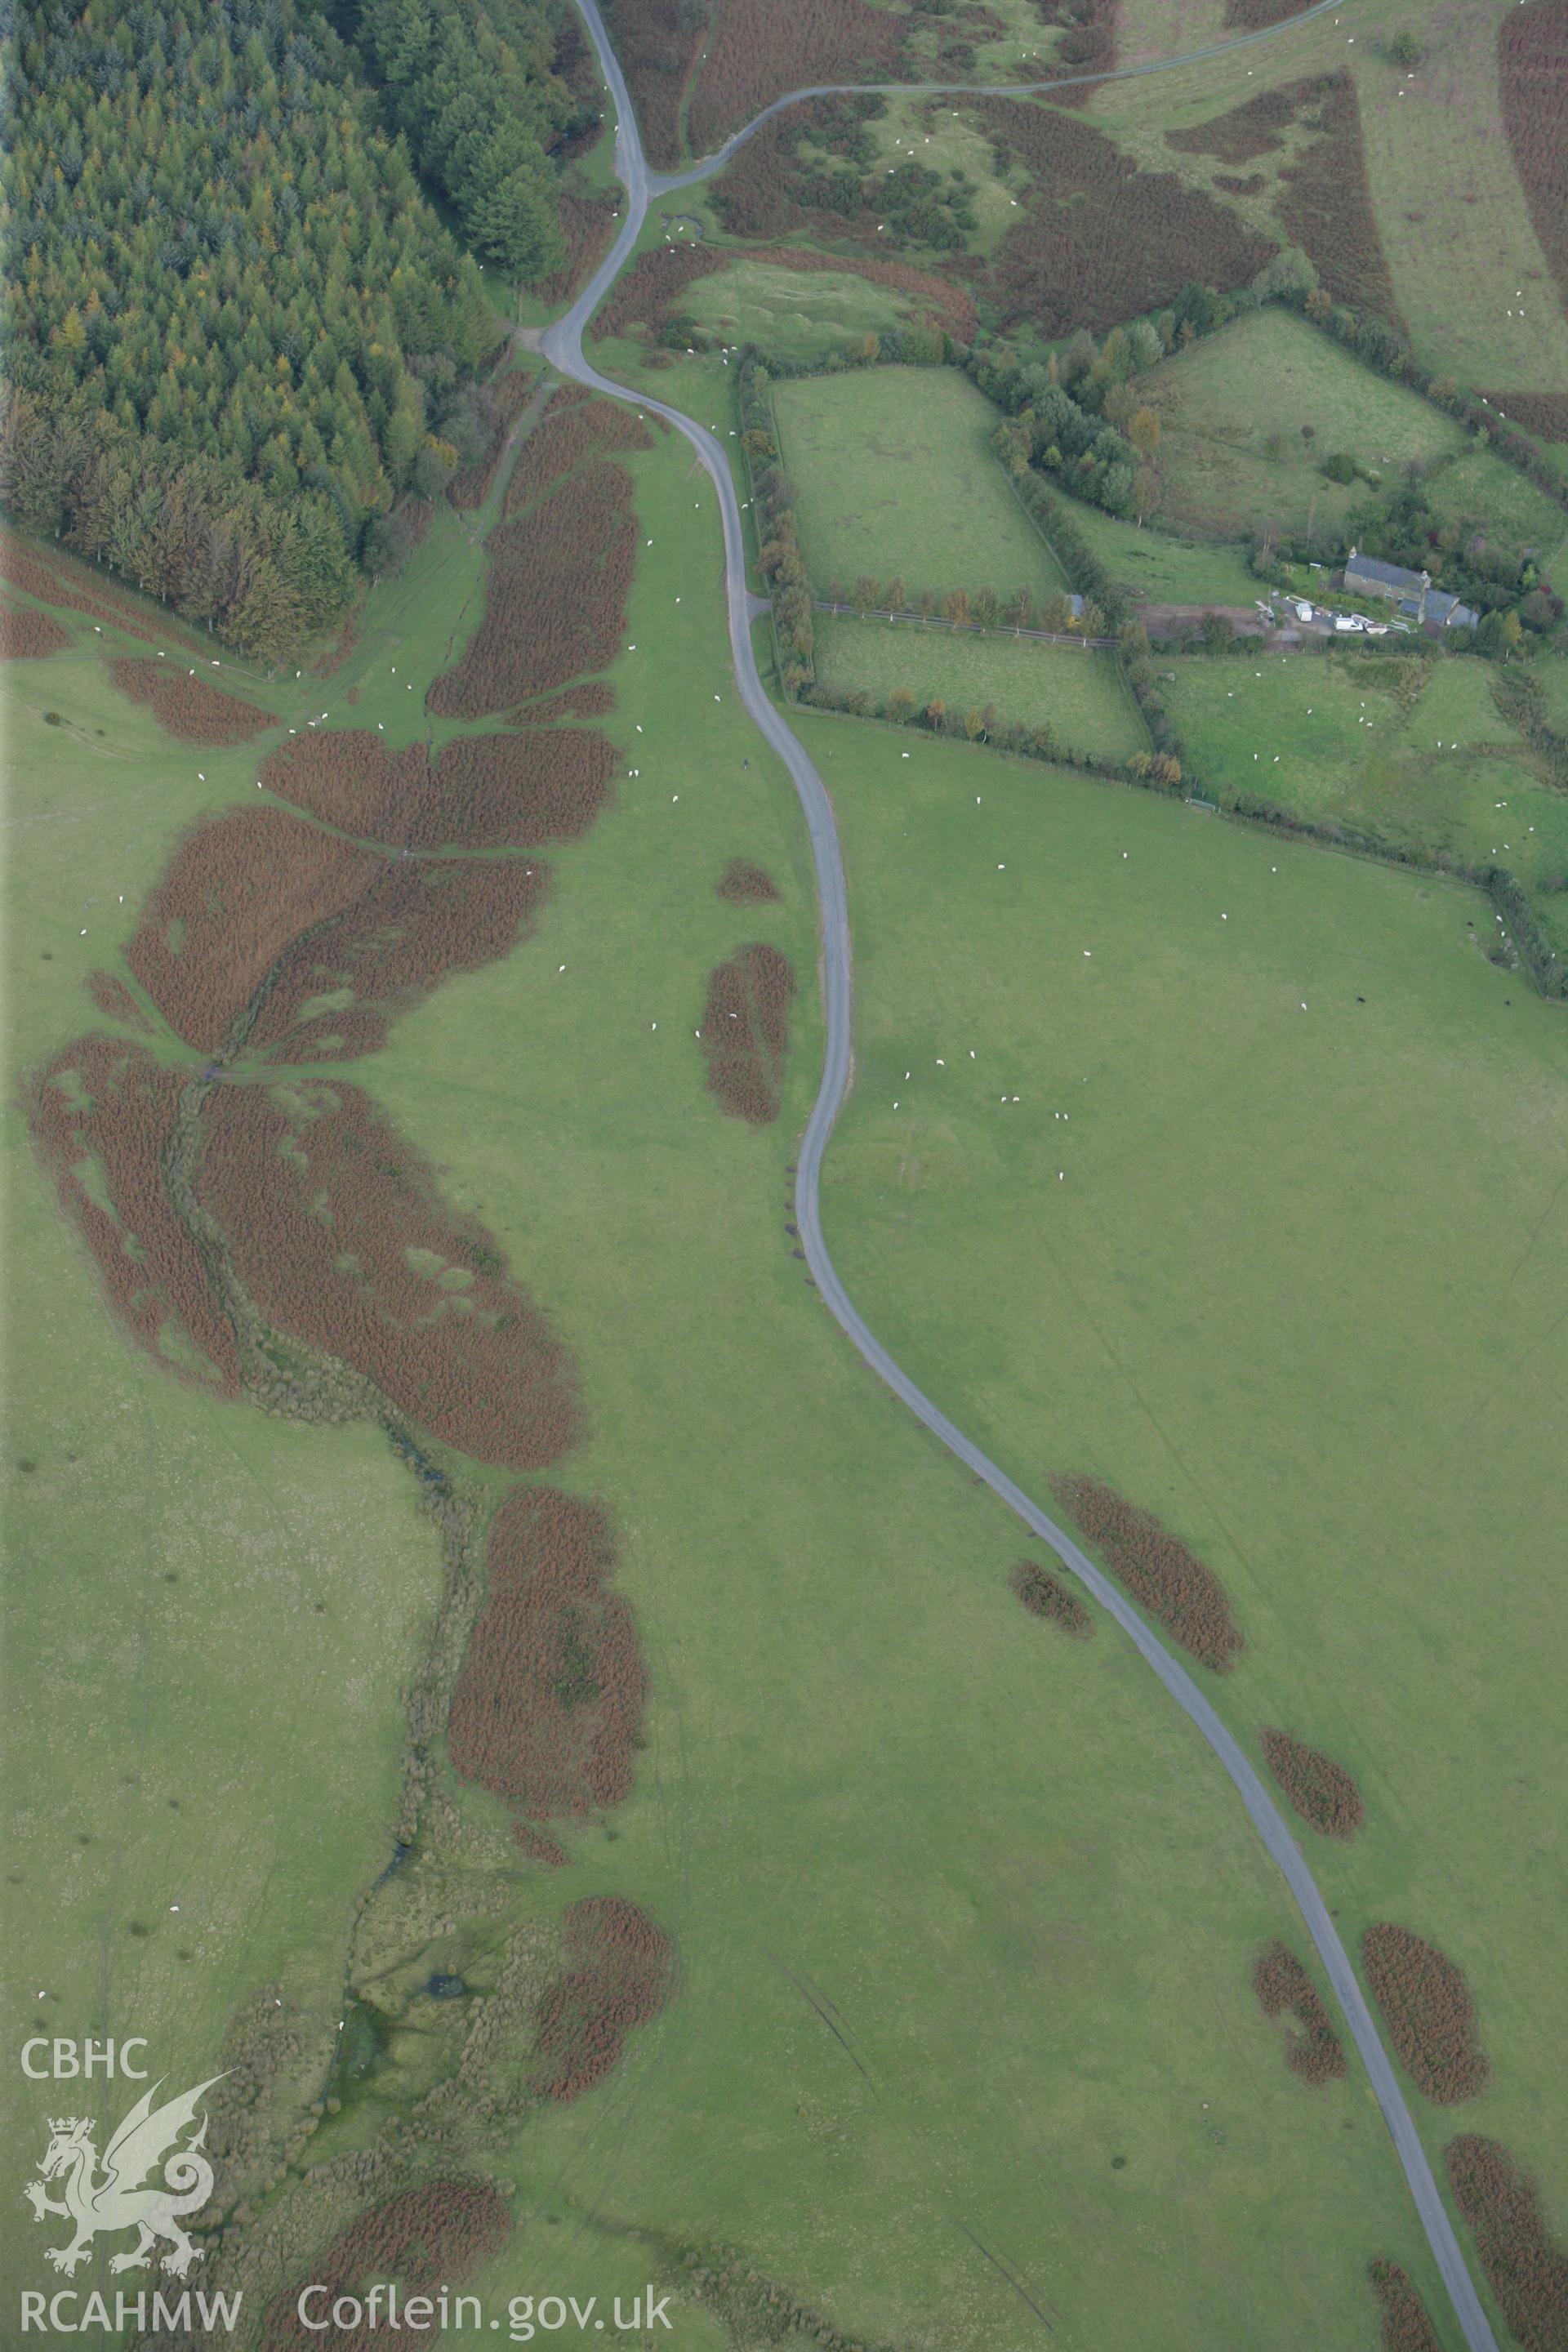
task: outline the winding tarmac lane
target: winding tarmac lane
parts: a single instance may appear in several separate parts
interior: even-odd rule
[[[1051,1549],[1126,1634],[1226,1771],[1267,1850],[1286,1879],[1363,2062],[1469,2352],[1498,2352],[1498,2347],[1375,2021],[1325,1902],[1286,1822],[1245,1752],[1194,1680],[1080,1547],[923,1393],[870,1331],[840,1282],[823,1237],[819,1202],[821,1161],[851,1077],[852,959],[845,875],[831,802],[815,765],[764,688],[752,651],[742,524],[727,457],[710,431],[666,403],[603,376],[584,355],[584,330],[637,242],[651,196],[708,176],[768,116],[812,91],[780,100],[694,172],[669,177],[648,173],[626,85],[595,0],[578,0],[616,111],[616,170],[627,193],[626,216],[608,255],[574,306],[540,338],[543,354],[560,373],[600,393],[660,415],[688,440],[715,486],[722,518],[728,616],[736,684],[745,708],[788,772],[805,813],[816,870],[820,909],[826,1041],[824,1073],[797,1160],[796,1219],[808,1268],[829,1311],[868,1363],[910,1411]],[[1193,54],[1202,58],[1265,37],[1254,34]],[[1321,0],[1290,24],[1339,4]],[[1153,64],[1123,70],[1136,76],[1164,68]],[[1017,85],[1001,95],[1062,85]]]
[[[824,97],[858,94],[900,95],[913,93],[923,96],[959,94],[967,97],[1015,98],[1107,81],[1136,79],[1212,59],[1278,37],[1280,33],[1324,14],[1339,14],[1354,0],[1316,0],[1285,20],[1191,49],[1176,57],[1099,72],[1058,77],[1046,80],[992,85],[967,83],[912,82],[814,85],[795,89],[771,102],[705,160],[683,173],[647,174],[649,194],[658,195],[693,184],[719,171],[768,121],[789,108]]]

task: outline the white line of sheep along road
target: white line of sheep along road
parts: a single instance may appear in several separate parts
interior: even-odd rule
[[[728,463],[709,429],[659,400],[603,377],[584,356],[583,332],[637,242],[651,197],[708,177],[773,113],[829,89],[795,91],[764,110],[704,163],[680,175],[655,175],[647,168],[623,73],[594,0],[578,0],[616,111],[616,169],[629,199],[615,244],[581,296],[541,338],[543,354],[559,372],[595,391],[663,417],[689,442],[717,489],[723,523],[728,614],[736,686],[746,709],[785,766],[803,807],[815,864],[822,933],[826,1033],[825,1071],[797,1159],[796,1220],[808,1269],[829,1311],[866,1360],[916,1416],[1044,1541],[1126,1634],[1225,1768],[1267,1849],[1285,1876],[1364,2064],[1470,2352],[1499,2350],[1376,2023],[1321,1892],[1283,1817],[1247,1757],[1203,1692],[1125,1597],[1075,1542],[922,1393],[865,1324],[838,1278],[823,1237],[818,1209],[823,1153],[847,1090],[850,1070],[852,958],[844,870],[831,803],[807,752],[765,692],[752,648],[742,525]],[[1172,67],[1270,37],[1285,26],[1166,61]],[[1118,77],[1098,75],[1000,89],[998,96]],[[1168,68],[1157,62],[1123,70],[1131,77]],[[1289,25],[1340,4],[1321,0]]]

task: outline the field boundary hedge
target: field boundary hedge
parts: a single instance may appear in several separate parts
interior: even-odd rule
[[[952,620],[942,614],[926,614],[914,608],[866,607],[863,611],[855,604],[825,598],[813,598],[814,609],[837,616],[884,621],[891,625],[905,625],[963,634],[1030,641],[1087,650],[1115,650],[1118,641],[1112,637],[1055,633],[1027,628],[1016,628]]]
[[[1568,962],[1545,942],[1519,879],[1509,868],[1470,866],[1445,850],[1387,843],[1339,824],[1322,824],[1243,793],[1232,802],[1215,803],[1224,816],[1277,834],[1307,839],[1316,845],[1372,862],[1431,873],[1482,892],[1491,903],[1500,923],[1515,947],[1526,974],[1545,1001],[1568,1002]]]
[[[760,356],[749,351],[742,363],[739,383],[739,405],[742,421],[741,446],[757,540],[756,564],[768,587],[770,621],[777,676],[786,699],[794,702],[800,688],[815,677],[815,647],[809,583],[800,553],[793,491],[781,467],[776,423],[770,391],[772,373]],[[759,478],[756,460],[764,460],[767,470]],[[793,659],[785,661],[786,636]]]
[[[1120,665],[1130,693],[1157,749],[1123,762],[1059,746],[1037,747],[1024,740],[1034,730],[982,729],[983,748],[1046,761],[1142,788],[1176,792],[1230,818],[1374,862],[1445,875],[1486,895],[1531,983],[1547,1003],[1568,1003],[1568,962],[1545,939],[1520,879],[1509,868],[1468,865],[1445,851],[1395,844],[1336,824],[1325,825],[1246,793],[1224,802],[1205,796],[1159,695],[1147,635],[1131,606],[1079,532],[1063,498],[1028,465],[1003,468],[1026,516],[1076,592],[1100,605],[1116,626]],[[740,372],[741,446],[757,530],[759,568],[767,583],[775,661],[784,700],[822,713],[898,725],[915,719],[915,708],[895,719],[871,697],[838,694],[816,683],[811,615],[814,609],[844,610],[831,601],[812,598],[798,541],[793,487],[783,469],[769,387],[776,375],[790,380],[834,371],[773,360],[749,347]],[[1389,329],[1370,322],[1397,354],[1398,365],[1382,368],[1447,412],[1488,433],[1489,443],[1540,486],[1568,509],[1568,488],[1518,436],[1495,433],[1495,412],[1422,374]],[[914,361],[902,350],[860,362],[961,365],[995,406],[1006,408],[976,375],[973,355],[943,334],[938,356]],[[1286,302],[1374,369],[1377,360],[1350,341],[1363,322],[1340,306],[1325,320],[1303,303]],[[962,719],[954,728],[934,730],[965,740]],[[1237,314],[1233,304],[1205,332]]]
[[[1165,771],[1155,772],[1163,756],[1135,752],[1129,760],[1058,743],[1047,723],[1037,728],[985,716],[992,709],[960,713],[937,698],[924,705],[899,693],[881,699],[859,689],[834,688],[816,683],[802,688],[795,703],[817,714],[883,724],[898,731],[909,727],[980,750],[1062,768],[1124,784],[1173,790],[1180,784],[1179,765],[1173,778]]]
[[[815,682],[815,649],[809,611],[830,600],[814,599],[799,543],[792,485],[783,468],[777,426],[769,388],[776,376],[794,381],[831,371],[772,360],[749,348],[741,370],[742,446],[754,509],[759,513],[759,568],[769,581],[781,680],[791,702]],[[1153,746],[1153,758],[1176,768],[1155,778],[1162,784],[1182,781],[1173,751],[1168,754],[1169,720],[1157,692],[1146,639],[1133,609],[1038,476],[1025,467],[1026,485],[1005,466],[1003,470],[1027,520],[1077,593],[1099,608],[1117,630],[1115,639],[1074,636],[1066,642],[1115,647],[1124,685]],[[872,339],[877,349],[859,364],[953,365],[973,375],[972,354],[932,322]],[[770,460],[769,473],[758,480],[752,461],[759,456]],[[761,524],[765,516],[772,537],[763,543]],[[787,644],[795,660],[786,663],[782,648]],[[772,565],[763,560],[771,548],[777,550]]]

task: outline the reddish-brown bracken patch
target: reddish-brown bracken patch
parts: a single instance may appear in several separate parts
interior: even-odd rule
[[[869,0],[795,0],[786,7],[773,0],[726,0],[717,10],[706,59],[698,73],[688,111],[689,139],[695,152],[705,154],[774,99],[793,89],[815,84],[900,79],[900,20],[893,9],[871,5]]]
[[[1344,1841],[1354,1836],[1363,1822],[1363,1808],[1359,1790],[1352,1778],[1328,1757],[1276,1728],[1266,1728],[1260,1737],[1268,1767],[1298,1814],[1321,1834]]]
[[[293,941],[275,968],[247,1038],[248,1048],[288,1061],[345,1061],[380,1047],[393,1018],[446,978],[479,968],[509,953],[549,887],[549,869],[540,862],[405,857],[383,867],[352,907]]]
[[[348,1084],[308,1082],[287,1090],[225,1084],[210,1098],[195,1179],[196,1195],[223,1234],[240,1280],[260,1313],[279,1333],[342,1360],[371,1381],[411,1422],[473,1458],[520,1471],[541,1469],[577,1444],[583,1428],[574,1367],[536,1305],[508,1275],[492,1236],[440,1199],[431,1173],[363,1093]]]
[[[1307,0],[1226,0],[1225,20],[1226,28],[1264,29],[1282,22],[1301,11]]]
[[[566,194],[556,197],[557,214],[566,245],[566,259],[560,269],[534,285],[535,297],[552,307],[570,303],[607,252],[616,230],[614,200],[607,196],[587,197]]]
[[[776,886],[765,871],[753,864],[736,858],[729,863],[716,887],[718,895],[724,899],[737,903],[777,901],[781,895]]]
[[[1087,1635],[1092,1629],[1092,1622],[1086,1607],[1057,1577],[1032,1562],[1021,1562],[1012,1572],[1009,1580],[1015,1593],[1030,1614],[1052,1622],[1072,1635]]]
[[[1568,124],[1565,121],[1563,93],[1568,85],[1568,14],[1558,0],[1528,0],[1506,11],[1499,19],[1498,57],[1501,113],[1515,168],[1543,255],[1563,302],[1568,305]],[[1515,417],[1514,403],[1506,403],[1510,418]]]
[[[330,678],[342,667],[356,646],[358,639],[357,615],[352,612],[344,620],[337,636],[326,652],[317,662],[312,674],[319,678]],[[353,700],[359,691],[357,688],[351,689],[349,699]]]
[[[396,751],[386,748],[383,735],[368,730],[319,730],[293,738],[261,764],[258,776],[269,791],[310,815],[359,838],[405,846],[411,811],[429,790],[429,761],[426,745],[417,742]]]
[[[547,726],[570,718],[589,718],[607,715],[616,708],[616,689],[605,680],[592,679],[584,681],[561,693],[539,698],[522,705],[510,715],[511,723],[521,726]]]
[[[164,730],[181,740],[223,748],[237,745],[279,723],[257,705],[222,692],[185,668],[152,658],[118,658],[109,664],[112,682],[133,701],[150,708]]]
[[[1302,100],[1316,86],[1307,79],[1264,90],[1219,114],[1187,129],[1167,131],[1164,144],[1179,152],[1212,156],[1231,164],[1247,161],[1281,147],[1280,132],[1294,121]]]
[[[525,440],[509,482],[504,510],[509,520],[532,507],[551,486],[592,457],[617,454],[634,454],[654,446],[646,425],[631,409],[605,401],[563,401],[558,393]]]
[[[1492,405],[1500,410],[1506,420],[1548,441],[1568,441],[1568,393],[1524,393],[1494,391],[1486,395]]]
[[[0,577],[26,594],[59,608],[75,611],[146,642],[203,651],[201,645],[181,624],[160,617],[154,622],[136,603],[103,583],[93,569],[55,548],[46,557],[0,523]]]
[[[126,952],[130,967],[164,1018],[186,1043],[205,1053],[218,1052],[276,961],[300,935],[354,902],[384,869],[384,857],[321,833],[279,811],[259,808],[237,810],[201,824],[181,842],[149,900],[143,919]]]
[[[87,1035],[62,1048],[28,1086],[26,1108],[37,1149],[64,1208],[94,1255],[110,1305],[138,1342],[166,1370],[231,1394],[238,1388],[238,1363],[234,1336],[207,1280],[200,1256],[169,1199],[163,1167],[178,1114],[183,1079],[140,1047],[100,1035]]]
[[[87,985],[89,992],[99,1010],[110,1019],[145,1034],[151,1034],[151,1024],[138,1001],[122,981],[113,974],[100,968],[89,974]]]
[[[571,1859],[568,1853],[553,1840],[531,1823],[519,1820],[512,1824],[512,1838],[525,1856],[548,1867],[568,1866]]]
[[[1232,1616],[1227,1597],[1214,1572],[1151,1515],[1124,1501],[1109,1485],[1086,1476],[1061,1476],[1052,1480],[1053,1492],[1132,1596],[1162,1622],[1176,1645],[1217,1672],[1228,1672],[1246,1645]]]
[[[1381,238],[1367,174],[1356,86],[1348,70],[1321,78],[1316,86],[1317,128],[1296,162],[1281,171],[1278,211],[1289,238],[1308,252],[1327,291],[1338,301],[1371,312],[1403,332],[1403,323]]]
[[[1107,74],[1114,70],[1119,60],[1118,25],[1119,0],[1075,0],[1071,23],[1058,42],[1054,62],[1066,69],[1074,79],[1073,86],[1063,89],[1055,103],[1076,107],[1087,104],[1099,86],[1078,79],[1087,74]]]
[[[635,1905],[621,1898],[601,1895],[572,1905],[562,1916],[567,1969],[542,1998],[538,2013],[535,2047],[540,2063],[533,2087],[541,2096],[557,2103],[569,2103],[595,2085],[616,2065],[629,2032],[658,2015],[668,1997],[673,1971],[670,1946],[660,1929]]]
[[[410,837],[415,846],[459,842],[473,847],[524,846],[578,838],[592,827],[610,798],[610,775],[616,753],[606,737],[583,729],[560,728],[515,733],[495,733],[458,738],[445,746],[437,760],[435,797],[439,808],[427,812]]]
[[[1369,2273],[1380,2308],[1381,2325],[1380,2338],[1384,2352],[1442,2352],[1441,2341],[1412,2281],[1398,2263],[1379,2260],[1369,2265]]]
[[[1026,163],[1033,184],[1019,224],[1009,230],[997,254],[991,278],[1011,318],[1028,318],[1054,337],[1081,326],[1099,331],[1169,303],[1189,279],[1224,290],[1251,280],[1277,248],[1244,226],[1230,209],[1170,174],[1144,173],[1092,124],[1059,110],[1022,100],[985,99],[976,102],[992,137]]]
[[[68,634],[53,616],[31,607],[16,608],[0,606],[0,659],[43,658],[69,646],[71,641]]]
[[[1509,2326],[1525,2352],[1564,2352],[1568,2345],[1568,2255],[1550,2239],[1535,2186],[1503,2144],[1474,2135],[1461,2135],[1447,2146],[1445,2161],[1448,2180],[1460,2213],[1471,2232],[1481,2264]]]
[[[680,0],[609,0],[605,12],[616,49],[627,80],[647,158],[658,168],[671,169],[682,159],[679,118],[681,98],[708,25],[707,14],[696,15],[681,6]]]
[[[491,437],[484,457],[474,465],[458,471],[447,487],[449,503],[461,511],[470,511],[481,506],[489,495],[512,427],[534,388],[532,376],[516,369],[505,369],[489,379],[481,394]]]
[[[753,942],[711,972],[701,1027],[701,1041],[708,1064],[707,1086],[726,1113],[755,1124],[768,1123],[778,1116],[787,1037],[789,1006],[796,987],[791,961],[775,947]]]
[[[685,290],[696,281],[736,264],[734,248],[676,247],[647,250],[618,279],[595,319],[595,333],[618,335],[637,324],[658,330],[681,310]],[[961,341],[972,339],[978,320],[973,300],[963,288],[909,264],[783,247],[754,251],[746,257],[798,272],[831,271],[856,275],[910,298]],[[765,167],[772,125],[746,146],[726,174],[725,185],[731,222],[737,235],[771,236],[776,232],[773,215],[759,190],[756,204],[767,225],[752,217],[738,173]]]
[[[381,736],[365,730],[329,730],[296,739],[265,763],[259,773],[269,790],[310,814],[356,836],[394,846],[423,849],[522,847],[579,836],[592,825],[608,799],[615,748],[601,735],[574,728],[457,738],[443,748],[432,772],[425,745],[388,751]]]
[[[1489,2064],[1478,2044],[1475,2006],[1463,1973],[1437,1949],[1405,1927],[1380,1922],[1368,1928],[1362,1940],[1362,1957],[1367,1978],[1398,2056],[1423,2092],[1439,2105],[1452,2105],[1479,2095],[1489,2080]]]
[[[582,674],[606,668],[620,648],[634,570],[636,535],[629,474],[614,461],[591,457],[520,520],[492,528],[485,541],[489,560],[483,618],[458,666],[434,681],[426,706],[435,715],[473,719],[507,710],[529,696],[557,688]]]
[[[360,2305],[363,2315],[354,2326],[331,2326],[333,2352],[382,2352],[385,2326],[363,2313],[367,2283],[395,2281],[401,2290],[398,2325],[413,2344],[432,2344],[441,2332],[438,2315],[428,2320],[407,2318],[405,2305],[416,2296],[436,2300],[444,2289],[459,2289],[504,2249],[511,2232],[511,2214],[505,2197],[489,2182],[458,2179],[433,2181],[369,2209],[313,2259],[300,2278],[273,2298],[266,2312],[262,2352],[308,2352],[323,2339],[306,2320],[316,2320],[345,2296]],[[299,2315],[301,2293],[310,2284],[322,2291],[307,2304],[305,2319]]]
[[[622,1802],[631,1788],[647,1684],[629,1604],[606,1588],[616,1559],[609,1521],[600,1507],[545,1486],[509,1495],[495,1516],[487,1547],[488,1591],[470,1639],[451,1702],[447,1737],[452,1765],[463,1777],[493,1791],[534,1822],[580,1815]]]
[[[1254,1968],[1254,1988],[1264,2014],[1270,2020],[1293,2019],[1296,2031],[1285,2027],[1286,2063],[1303,2080],[1315,2084],[1343,2077],[1348,2073],[1344,2054],[1326,2009],[1306,1969],[1287,1946],[1276,1939],[1263,1946]]]

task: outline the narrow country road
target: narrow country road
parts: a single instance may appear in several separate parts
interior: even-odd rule
[[[1339,14],[1353,0],[1316,0],[1287,19],[1184,52],[1180,56],[1104,71],[1055,77],[1048,80],[987,85],[970,83],[912,82],[816,85],[795,89],[771,102],[704,161],[680,173],[647,174],[648,194],[658,195],[696,184],[721,169],[745,142],[770,120],[789,108],[824,97],[856,94],[986,97],[1016,98],[1111,80],[1136,79],[1212,59],[1278,37],[1281,33],[1326,13]]]
[[[816,871],[821,919],[826,1025],[825,1069],[796,1163],[796,1219],[806,1262],[826,1306],[862,1356],[905,1405],[1051,1549],[1126,1634],[1228,1773],[1262,1842],[1286,1879],[1363,2062],[1470,2352],[1499,2350],[1377,2026],[1323,1897],[1278,1806],[1244,1751],[1204,1693],[1121,1592],[1075,1542],[922,1393],[864,1322],[840,1281],[823,1238],[819,1202],[821,1160],[848,1087],[851,1067],[852,960],[845,876],[832,807],[821,777],[764,687],[753,655],[742,517],[726,456],[711,431],[658,399],[604,377],[584,355],[584,329],[637,244],[652,194],[708,175],[756,127],[754,122],[696,171],[664,180],[649,174],[626,83],[595,0],[576,0],[595,44],[616,115],[616,169],[627,194],[627,209],[614,246],[575,303],[540,339],[544,355],[560,373],[599,392],[662,416],[689,441],[715,486],[722,518],[729,625],[736,684],[744,707],[788,771],[805,814]],[[769,114],[811,92],[796,92],[766,110]],[[1137,75],[1162,69],[1151,65],[1126,69]]]

